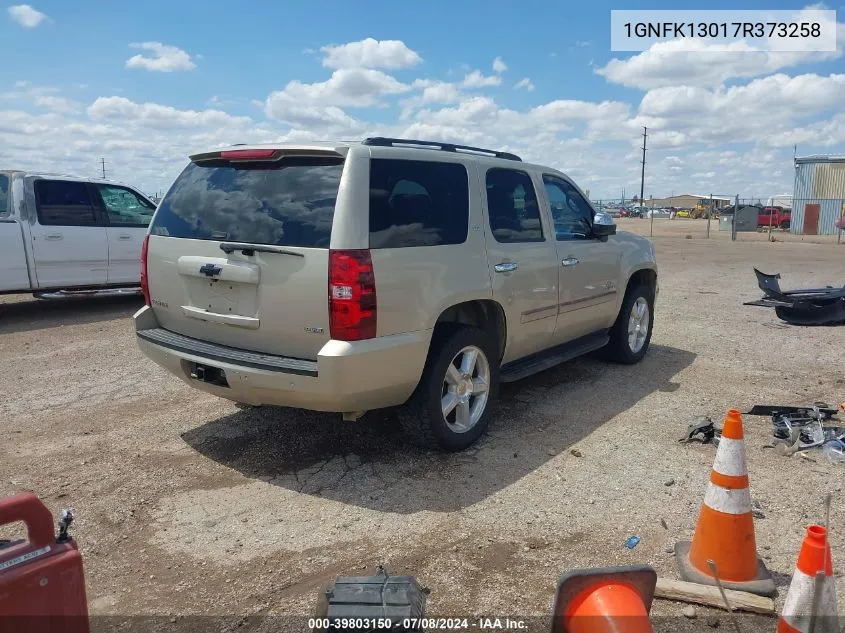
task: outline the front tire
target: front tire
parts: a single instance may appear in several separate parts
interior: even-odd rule
[[[610,333],[610,340],[605,349],[605,355],[609,360],[623,364],[634,364],[640,362],[647,352],[649,347],[652,334],[653,322],[654,290],[648,285],[640,284],[628,290],[616,321]]]
[[[498,390],[499,372],[495,345],[483,331],[472,326],[456,330],[442,338],[439,344],[433,342],[420,382],[409,400],[398,412],[398,418],[405,432],[414,443],[424,448],[451,452],[464,450],[478,440],[488,425]]]

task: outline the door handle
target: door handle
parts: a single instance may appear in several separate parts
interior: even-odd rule
[[[566,267],[570,266],[574,266],[578,264],[579,260],[577,258],[571,257],[567,257],[569,258],[564,258],[561,262],[562,266]]]
[[[495,265],[494,270],[499,273],[512,272],[518,269],[518,264],[514,262],[504,262]]]
[[[47,234],[45,237],[46,240],[52,240],[50,241],[61,240],[63,237],[63,235],[59,233],[55,233],[51,234]]]
[[[132,239],[132,235],[122,234],[119,236],[119,240],[130,240]]]

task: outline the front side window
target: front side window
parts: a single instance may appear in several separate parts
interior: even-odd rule
[[[526,172],[501,168],[488,169],[486,176],[487,206],[491,231],[496,241],[503,243],[538,242],[544,241],[537,198],[530,176]]]
[[[547,175],[542,178],[549,201],[551,214],[554,221],[556,239],[560,241],[578,239],[589,239],[592,229],[593,212],[589,204],[571,184],[562,179]]]
[[[147,227],[155,211],[155,207],[149,202],[127,188],[109,185],[96,185],[108,217],[109,224],[114,225]]]
[[[5,174],[0,174],[0,217],[9,213],[9,177]]]
[[[67,226],[92,226],[98,224],[94,206],[89,195],[87,184],[83,182],[55,180],[36,180],[35,185],[36,208],[39,221],[42,225]]]
[[[463,164],[431,161],[420,161],[373,158],[370,163],[369,244],[372,249],[463,244],[468,234],[469,210],[468,177]]]

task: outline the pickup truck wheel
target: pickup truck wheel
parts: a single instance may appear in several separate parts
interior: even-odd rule
[[[790,228],[790,221],[786,220],[785,220],[780,223],[780,228],[785,230]]]
[[[482,435],[488,424],[498,388],[499,372],[494,345],[487,335],[479,329],[467,327],[455,331],[443,339],[438,346],[431,350],[419,384],[410,399],[398,412],[398,417],[406,433],[414,443],[428,449],[451,451],[460,451],[470,446]]]
[[[640,361],[645,355],[649,347],[653,326],[652,318],[654,299],[653,291],[649,286],[640,284],[627,292],[615,324],[610,333],[610,341],[606,348],[606,357],[613,361],[625,364],[634,364]]]

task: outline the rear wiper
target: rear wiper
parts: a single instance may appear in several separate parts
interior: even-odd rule
[[[304,254],[288,250],[282,247],[271,245],[265,245],[244,243],[228,242],[222,242],[219,246],[225,253],[229,254],[235,251],[240,251],[247,256],[252,256],[256,252],[272,253],[304,257]]]

